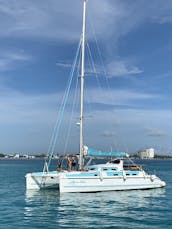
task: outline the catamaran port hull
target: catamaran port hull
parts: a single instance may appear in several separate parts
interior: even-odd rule
[[[26,189],[29,190],[50,189],[48,188],[59,189],[59,173],[57,172],[53,172],[47,173],[39,172],[37,173],[30,173],[26,174]]]

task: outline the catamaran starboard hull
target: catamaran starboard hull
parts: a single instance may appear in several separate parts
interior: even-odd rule
[[[84,179],[80,178],[76,179],[69,179],[62,175],[63,176],[60,176],[59,184],[59,188],[61,193],[68,192],[91,192],[110,191],[129,190],[133,190],[150,189],[163,187],[165,186],[165,182],[160,180],[159,178],[154,175],[154,176],[141,177],[135,178],[130,178],[124,179],[123,177],[119,178],[90,178]]]

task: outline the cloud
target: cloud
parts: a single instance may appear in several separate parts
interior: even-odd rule
[[[162,130],[158,129],[151,128],[147,128],[145,131],[145,133],[147,136],[156,137],[162,137],[166,135]]]
[[[140,69],[136,66],[131,65],[128,63],[124,61],[115,61],[110,63],[109,63],[107,67],[107,70],[109,74],[108,75],[109,77],[118,76],[124,76],[138,74],[143,73],[143,70]]]
[[[93,118],[86,121],[85,126],[86,130],[87,130],[85,138],[88,146],[94,147],[99,149],[108,150],[112,146],[113,149],[122,150],[126,150],[129,152],[133,152],[137,151],[140,147],[145,147],[145,144],[150,147],[159,146],[163,146],[167,148],[171,147],[171,141],[170,141],[172,134],[171,128],[169,125],[171,119],[172,122],[172,110],[150,110],[130,109],[126,108],[126,109],[101,110],[96,110],[92,112]],[[150,137],[145,133],[149,129],[156,130],[157,137]],[[116,126],[112,125],[116,121],[121,124]],[[147,126],[152,126],[155,128],[147,128]],[[152,131],[151,134],[155,134],[155,132]]]
[[[101,135],[105,137],[112,137],[116,135],[114,132],[109,131],[105,130],[107,131],[104,131]]]
[[[47,115],[47,117],[51,114],[52,110],[56,109],[58,103],[61,99],[60,94],[59,95],[55,94],[30,95],[24,94],[9,88],[4,88],[2,85],[0,88],[0,112],[1,114],[0,119],[0,123],[3,124],[10,125],[8,124],[14,125],[22,123],[26,123],[29,124],[37,122],[43,122],[43,120]]]
[[[53,39],[67,41],[78,40],[80,36],[82,27],[82,1],[76,0],[72,2],[67,0],[60,1],[52,0],[48,0],[43,2],[40,0],[35,1],[33,0],[28,1],[26,0],[13,1],[7,0],[6,1],[0,0],[0,23],[1,37],[26,37],[27,39],[30,37],[35,37],[43,39]],[[88,12],[92,11],[92,15],[94,15],[96,23],[96,29],[98,30],[98,34],[102,34],[102,30],[106,30],[106,26],[103,22],[108,19],[108,14],[111,13],[110,9],[111,5],[105,1],[102,1],[100,5],[98,0],[96,0],[93,5],[91,1],[87,4],[88,8]],[[90,38],[90,33],[88,33]],[[118,9],[115,11],[118,12]],[[99,6],[97,9],[97,5]]]
[[[85,93],[86,96],[85,101],[89,103],[96,103],[104,105],[123,106],[123,105],[128,106],[136,105],[136,102],[153,99],[155,99],[159,98],[159,95],[147,93],[143,93],[132,90],[124,89],[118,89],[112,90],[114,89],[107,89],[105,92],[103,89],[99,88],[97,89],[93,88],[88,88]]]
[[[94,63],[93,66],[87,66],[87,74],[95,76],[95,74],[98,75],[105,75],[107,78],[120,77],[132,75],[137,75],[143,73],[144,71],[138,67],[131,63],[130,62],[132,61],[119,60],[113,60],[107,64],[103,63],[104,64],[100,65]],[[114,57],[112,58],[114,59]]]
[[[78,27],[80,20],[78,20],[78,16],[81,16],[78,13],[81,6],[80,1],[74,1],[68,8],[69,2],[67,1],[60,1],[50,0],[43,2],[39,0],[35,2],[35,1],[31,0],[29,1],[25,0],[13,1],[4,1],[0,0],[0,15],[1,19],[0,21],[1,37],[8,37],[13,35],[15,37],[41,37],[42,39],[46,38],[53,39],[57,38],[60,39],[65,39],[67,40],[76,39],[76,33],[78,38]]]
[[[72,64],[64,63],[57,62],[56,65],[56,66],[64,68],[71,68],[72,66]]]
[[[18,64],[21,62],[27,62],[32,60],[33,58],[32,56],[25,53],[24,51],[20,50],[15,51],[7,50],[6,51],[2,51],[0,54],[0,71],[8,71],[12,69]]]
[[[9,37],[13,36],[18,37],[38,37],[42,39],[62,39],[68,41],[78,39],[81,32],[82,18],[82,1],[78,0],[72,1],[65,0],[61,1],[51,0],[44,1],[38,0],[37,1],[31,0],[30,1],[24,0],[13,1],[7,0],[0,0],[0,23],[1,37]],[[96,0],[94,1],[88,1],[88,15],[91,22],[94,26],[97,36],[104,39],[113,35],[114,42],[120,37],[121,37],[147,20],[159,23],[172,23],[171,16],[172,4],[170,0],[166,0],[166,3],[160,0],[152,1],[146,6],[144,1],[123,1],[125,2],[108,0]],[[88,29],[88,36],[93,38],[93,34],[91,35],[91,29]]]
[[[168,16],[165,16],[158,20],[160,24],[163,24],[170,23],[171,25],[172,21],[172,16],[170,15],[166,15]]]
[[[1,84],[0,89],[0,123],[1,127],[0,132],[0,151],[8,153],[27,152],[42,152],[46,153],[49,144],[52,131],[56,120],[57,112],[57,100],[61,100],[56,94],[44,95],[27,95],[11,89],[9,88],[4,88]]]
[[[27,150],[27,152],[45,152],[49,144],[51,135],[57,116],[58,110],[57,108],[60,103],[62,97],[62,93],[50,94],[28,95],[0,86],[0,114],[1,112],[0,121],[1,126],[0,135],[0,148],[1,152],[5,149],[7,153]],[[163,129],[167,132],[172,135],[171,128],[168,129],[172,114],[172,110],[164,110],[156,111],[152,110],[126,109],[119,109],[115,110],[114,108],[107,110],[101,110],[95,109],[90,112],[92,116],[85,119],[85,141],[88,145],[92,145],[99,148],[109,149],[109,145],[112,146],[109,142],[113,137],[118,141],[120,146],[126,142],[130,141],[129,148],[136,147],[140,148],[141,143],[145,142],[146,138],[145,134],[141,134],[142,129],[150,123],[158,128],[146,129],[148,134],[161,135],[165,132],[159,130]],[[76,141],[80,138],[76,138],[76,118],[78,114],[74,112],[72,121],[73,123],[72,128],[74,139],[72,137],[70,141]],[[67,130],[68,123],[67,122],[70,118],[69,112],[65,111],[64,116],[65,128],[61,128],[60,136],[64,136],[63,132]],[[64,146],[64,141],[58,138],[58,152],[62,151]],[[68,151],[69,152],[76,150],[77,142],[75,146],[72,142]],[[132,146],[132,137],[135,141]],[[118,123],[118,125],[113,125],[113,123]],[[158,120],[164,120],[160,123]],[[166,143],[161,143],[161,145],[166,144]]]

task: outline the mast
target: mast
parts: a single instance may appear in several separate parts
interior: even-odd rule
[[[84,93],[84,83],[85,65],[85,39],[86,21],[86,4],[87,0],[83,0],[83,17],[82,34],[82,52],[81,69],[81,86],[80,103],[80,152],[79,165],[79,169],[82,170],[83,166],[83,152],[84,148],[83,137],[83,118],[84,120],[83,113]]]

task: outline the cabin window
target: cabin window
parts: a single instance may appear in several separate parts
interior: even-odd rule
[[[116,168],[112,168],[111,170],[116,171]]]
[[[90,170],[95,170],[95,168],[90,168]]]
[[[131,175],[128,173],[126,173],[126,175]]]
[[[94,174],[94,176],[98,176],[98,174]]]
[[[108,169],[107,168],[103,168],[103,171],[107,171]]]
[[[117,176],[119,175],[116,173],[112,175]]]
[[[118,159],[110,161],[110,163],[117,164],[121,163],[120,162],[120,161],[121,160]]]

